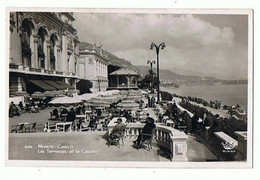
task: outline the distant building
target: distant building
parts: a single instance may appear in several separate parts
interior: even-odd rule
[[[139,74],[134,71],[127,68],[127,67],[123,67],[109,74],[110,78],[110,85],[109,89],[117,89],[121,90],[136,89],[138,88],[137,85]]]
[[[102,91],[106,91],[108,87],[108,59],[106,55],[104,55],[100,46],[99,47],[94,44],[94,48],[85,48],[80,50],[79,52],[80,56],[79,63],[79,78],[88,79],[92,84],[93,85],[91,89],[92,92]]]
[[[77,76],[79,65],[79,41],[76,30],[73,26],[74,16],[73,18],[73,13],[65,12],[61,13],[47,12],[10,12],[9,54],[9,92],[11,96],[16,94],[22,91],[26,91],[30,94],[36,91],[59,90],[67,88],[76,88]]]

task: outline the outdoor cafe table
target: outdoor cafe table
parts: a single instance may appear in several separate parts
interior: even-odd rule
[[[76,117],[77,119],[84,118],[85,123],[86,121],[86,115],[76,115]]]
[[[86,109],[85,114],[91,114],[93,112],[91,110],[87,110]]]
[[[59,127],[63,127],[61,128],[63,132],[65,132],[65,128],[68,124],[69,126],[68,130],[71,131],[72,129],[72,122],[59,122],[61,123],[56,123],[56,129],[59,130]]]
[[[108,136],[114,127],[115,127],[117,123],[117,119],[120,118],[122,119],[122,123],[125,124],[126,122],[126,118],[124,117],[114,117],[109,123],[107,126],[108,128],[107,127],[108,131]]]
[[[167,120],[166,122],[166,126],[168,126],[174,128],[175,123],[171,120]]]

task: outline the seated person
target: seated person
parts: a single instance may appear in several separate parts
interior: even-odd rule
[[[18,106],[19,106],[22,111],[24,108],[22,101],[20,101]]]
[[[67,116],[68,112],[68,110],[66,108],[62,107],[61,108],[60,117],[63,118],[66,116]]]
[[[80,104],[76,109],[76,114],[79,115],[83,114],[82,111],[82,106]]]
[[[112,130],[108,138],[109,138],[109,141],[113,140],[111,141],[115,140],[114,139],[122,137],[123,133],[122,135],[122,131],[126,128],[126,125],[122,123],[122,119],[120,118],[117,119],[117,124]]]
[[[154,119],[150,117],[147,117],[147,120],[145,125],[143,129],[142,128],[142,133],[148,134],[152,134],[153,129],[157,128],[156,127],[156,125],[154,123]],[[141,140],[142,134],[140,133],[136,141],[133,141],[133,143],[139,145]],[[150,137],[151,136],[143,135],[143,140],[149,139]]]
[[[58,109],[56,108],[55,108],[52,113],[52,116],[55,116],[56,119],[59,119]]]
[[[67,115],[66,120],[66,121],[70,122],[74,122],[75,118],[76,118],[76,114],[73,107],[71,107],[70,110]]]

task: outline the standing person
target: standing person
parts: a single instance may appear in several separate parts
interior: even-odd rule
[[[173,117],[175,117],[176,116],[178,112],[178,108],[176,103],[175,100],[172,106]]]
[[[154,107],[155,100],[154,96],[152,96],[151,101],[151,107]]]
[[[192,127],[191,134],[193,132],[197,129],[197,125],[199,118],[198,114],[195,112],[194,116],[192,118]]]
[[[156,125],[154,123],[154,119],[150,117],[148,117],[145,125],[143,129],[142,128],[142,133],[148,134],[152,134],[153,129],[157,128],[156,127]],[[138,147],[141,142],[141,137],[142,137],[141,133],[140,133],[137,139],[138,140],[133,141],[134,145],[135,144],[137,143]],[[147,136],[143,135],[143,140],[151,138],[149,137],[151,136]]]
[[[190,133],[192,130],[192,120],[190,116],[187,111],[184,111],[182,114],[182,116],[183,122],[184,120],[187,126],[186,133]]]
[[[14,115],[14,102],[12,101],[9,107],[9,117],[15,116]]]
[[[151,99],[148,93],[147,97],[148,101],[148,107],[151,107]]]

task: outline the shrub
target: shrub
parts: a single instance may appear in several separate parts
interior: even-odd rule
[[[163,91],[161,91],[161,96],[162,100],[165,100],[172,101],[173,97],[173,95],[167,92]]]

